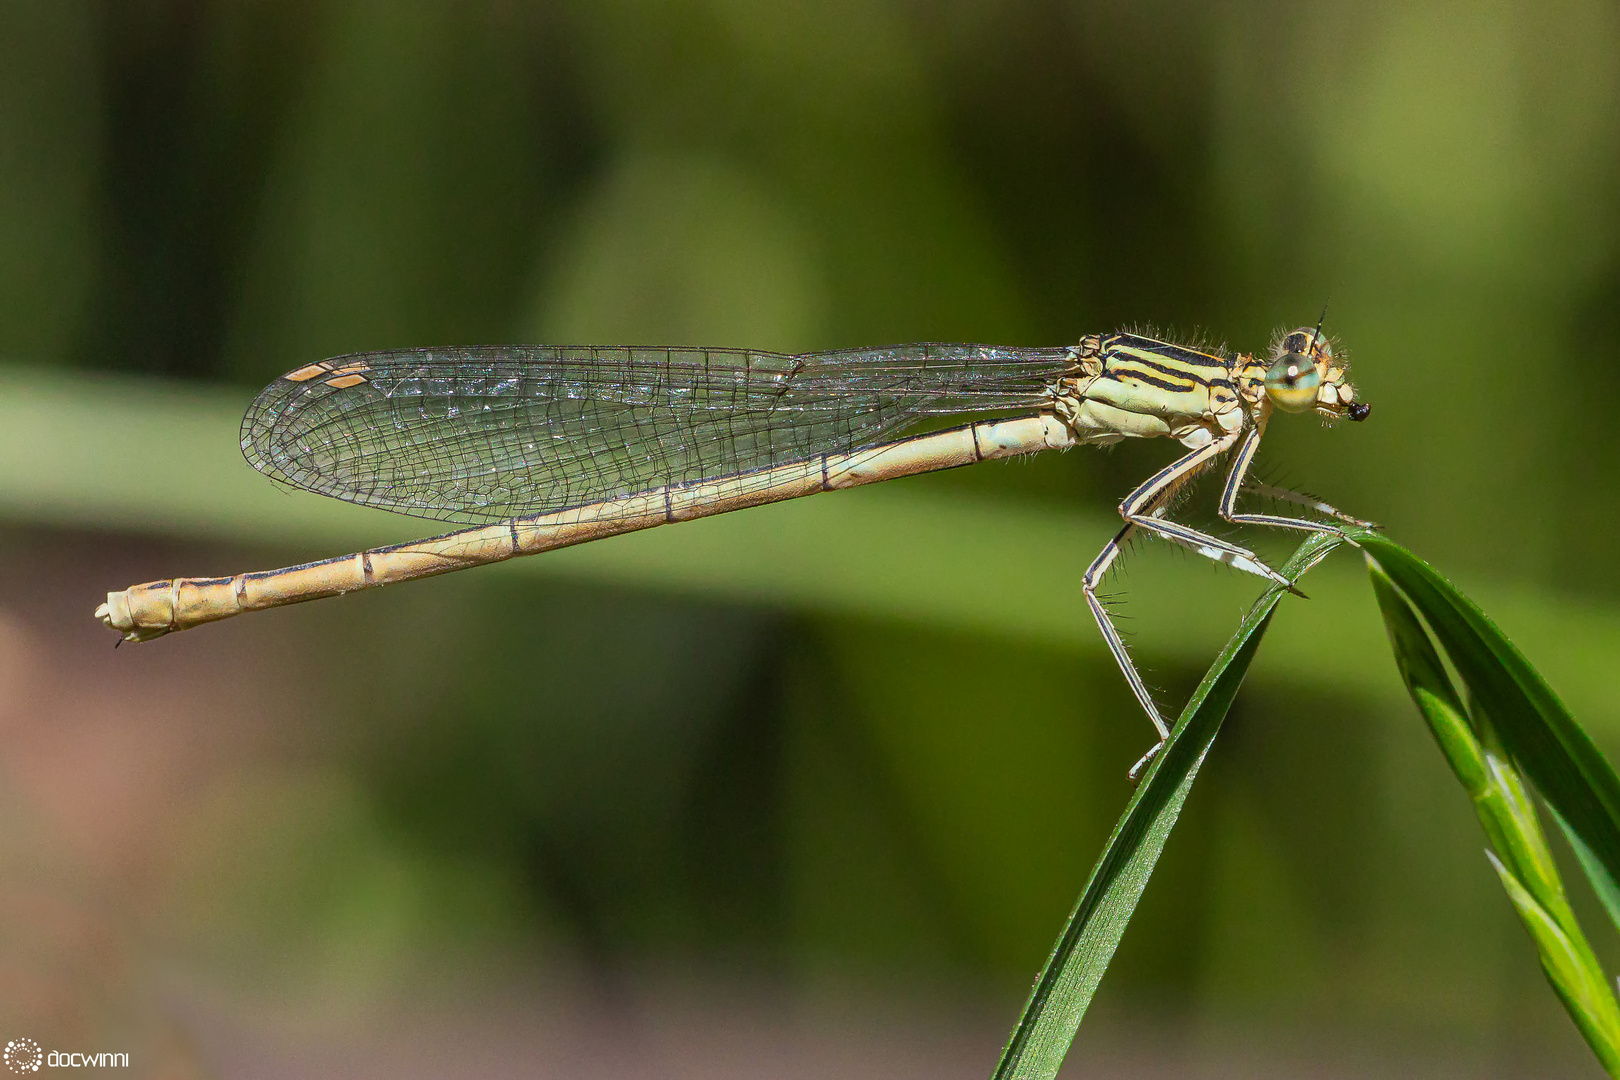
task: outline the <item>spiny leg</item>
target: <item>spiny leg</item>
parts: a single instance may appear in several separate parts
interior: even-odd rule
[[[1222,449],[1206,447],[1188,455],[1141,486],[1120,507],[1127,519],[1127,524],[1102,549],[1082,577],[1083,593],[1108,647],[1134,695],[1157,731],[1159,739],[1128,772],[1133,781],[1167,742],[1170,730],[1158,710],[1151,693],[1129,655],[1126,645],[1096,591],[1098,585],[1122,554],[1126,543],[1149,519],[1161,527],[1166,524],[1161,517],[1176,492]]]
[[[1313,496],[1274,485],[1250,480],[1242,485],[1241,492],[1292,503],[1305,506],[1325,515],[1330,516],[1351,525],[1367,528],[1379,528],[1375,523],[1354,517]]]
[[[1169,731],[1110,617],[1096,595],[1096,585],[1120,556],[1122,545],[1139,529],[1181,544],[1206,557],[1281,584],[1298,593],[1292,583],[1249,550],[1164,518],[1170,499],[1203,468],[1232,447],[1240,436],[1235,433],[1218,438],[1182,457],[1143,483],[1120,504],[1120,511],[1128,524],[1105,546],[1083,576],[1084,594],[1110,649],[1134,693],[1160,735],[1160,741],[1130,769],[1133,780],[1168,740]],[[1237,514],[1235,504],[1266,427],[1263,417],[1248,431],[1229,471],[1220,502],[1220,516],[1233,523],[1270,525],[1312,532],[1339,532],[1334,525],[1273,515]],[[1247,485],[1286,500],[1311,507],[1352,524],[1367,525],[1311,497],[1267,485]]]
[[[1124,642],[1102,602],[1096,594],[1096,587],[1122,552],[1123,545],[1135,530],[1135,526],[1127,525],[1104,546],[1082,577],[1083,593],[1108,646],[1133,693],[1158,732],[1161,744],[1169,736],[1169,727],[1162,718],[1150,693],[1129,655]]]
[[[1128,519],[1126,524],[1104,547],[1082,576],[1082,587],[1087,602],[1110,650],[1134,694],[1158,732],[1161,746],[1171,730],[1159,712],[1150,692],[1130,658],[1124,642],[1096,591],[1097,586],[1124,552],[1124,547],[1140,526],[1137,519]],[[1189,469],[1181,470],[1167,477],[1162,473],[1132,494],[1127,503],[1135,501],[1137,518],[1143,520],[1161,514],[1179,489],[1211,455],[1204,455]],[[1133,775],[1157,751],[1156,746],[1132,771]],[[1188,458],[1203,454],[1201,450]]]
[[[1316,533],[1336,533],[1341,531],[1337,527],[1320,522],[1268,514],[1239,514],[1235,506],[1242,491],[1251,491],[1315,509],[1350,524],[1373,528],[1371,523],[1352,517],[1317,499],[1282,488],[1257,482],[1246,482],[1246,477],[1258,449],[1265,425],[1263,419],[1252,429],[1234,458],[1224,486],[1218,512],[1222,518],[1235,524],[1265,525]]]
[[[1234,433],[1214,440],[1179,459],[1143,483],[1120,504],[1120,512],[1127,522],[1147,532],[1183,545],[1212,560],[1292,588],[1287,579],[1269,566],[1249,549],[1212,536],[1161,516],[1168,499],[1200,471],[1234,444],[1238,436]]]
[[[1171,730],[1160,714],[1150,692],[1130,656],[1125,644],[1105,606],[1096,593],[1096,587],[1122,553],[1124,545],[1138,527],[1128,524],[1106,544],[1082,577],[1083,594],[1108,647],[1129,686],[1158,733],[1157,742],[1128,770],[1128,777],[1134,782],[1146,766],[1167,742]]]
[[[1165,518],[1169,503],[1178,491],[1237,441],[1238,433],[1226,435],[1190,452],[1144,482],[1121,503],[1120,511],[1128,524],[1106,545],[1082,577],[1085,597],[1109,648],[1138,701],[1159,733],[1160,741],[1131,768],[1129,776],[1134,780],[1168,740],[1169,730],[1105,608],[1096,595],[1096,586],[1120,556],[1123,545],[1138,529],[1179,543],[1206,557],[1294,589],[1289,581],[1249,550]],[[1259,444],[1259,429],[1254,429],[1245,441],[1239,458],[1245,472]],[[1223,494],[1223,509],[1228,505]]]

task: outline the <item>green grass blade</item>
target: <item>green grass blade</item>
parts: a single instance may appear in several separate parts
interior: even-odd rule
[[[1402,679],[1430,725],[1459,778],[1471,793],[1481,790],[1487,782],[1486,764],[1468,723],[1466,708],[1456,691],[1439,655],[1416,614],[1377,564],[1369,562],[1370,577]]]
[[[1057,1072],[1176,821],[1198,771],[1244,677],[1283,590],[1274,586],[1257,602],[1204,677],[1172,731],[1168,743],[1148,769],[1115,828],[1040,977],[994,1073],[995,1080],[1049,1080]],[[1318,534],[1301,545],[1282,572],[1293,581],[1317,563],[1342,539]]]
[[[1477,731],[1417,615],[1380,567],[1369,560],[1369,574],[1385,623],[1399,671],[1445,758],[1475,805],[1477,815],[1493,847],[1541,904],[1567,910],[1555,865],[1534,816],[1533,805],[1498,748],[1492,732]]]
[[[1620,932],[1620,886],[1581,838],[1554,809],[1553,816],[1571,847],[1592,885],[1612,924]]]
[[[1580,839],[1592,858],[1606,870],[1609,880],[1620,880],[1620,778],[1550,688],[1490,619],[1432,568],[1405,549],[1378,534],[1355,530],[1352,536],[1413,603],[1435,633],[1478,706],[1485,711],[1503,745],[1551,807]]]
[[[1611,1076],[1620,1074],[1620,1011],[1604,973],[1575,917],[1536,813],[1530,788],[1506,750],[1495,723],[1501,709],[1486,708],[1481,697],[1473,695],[1473,711],[1467,711],[1416,611],[1378,561],[1368,555],[1369,573],[1402,678],[1447,760],[1468,793],[1493,849],[1486,852],[1521,920],[1537,946],[1546,977],[1584,1038]],[[1565,830],[1600,893],[1608,874],[1572,829]],[[1478,661],[1475,667],[1498,663],[1494,654]],[[1613,895],[1602,897],[1614,918]]]
[[[1582,1035],[1611,1077],[1620,1076],[1620,1017],[1611,992],[1577,926],[1563,924],[1557,917],[1543,908],[1506,866],[1488,850],[1487,855],[1513,905],[1537,944],[1544,973]]]

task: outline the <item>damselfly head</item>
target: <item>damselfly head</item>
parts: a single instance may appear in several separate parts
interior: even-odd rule
[[[1265,374],[1264,383],[1267,396],[1274,407],[1284,412],[1301,413],[1313,410],[1331,418],[1346,416],[1353,421],[1364,420],[1370,412],[1370,405],[1356,401],[1354,387],[1349,383],[1346,365],[1334,358],[1331,344],[1318,327],[1301,327],[1281,335],[1272,349],[1271,363]]]

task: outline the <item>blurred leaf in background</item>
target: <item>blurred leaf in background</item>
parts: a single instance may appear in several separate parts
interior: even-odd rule
[[[1613,749],[1620,706],[1606,673],[1620,602],[1615,417],[1602,390],[1620,358],[1620,72],[1611,61],[1620,15],[1603,2],[1108,3],[613,1],[144,0],[114,5],[4,0],[0,19],[0,361],[89,373],[72,379],[11,368],[1,487],[10,605],[71,680],[142,704],[166,701],[183,673],[208,730],[280,733],[139,770],[159,778],[178,826],[151,826],[140,904],[156,950],[252,990],[262,969],[352,995],[386,995],[417,954],[584,956],[595,969],[733,962],[790,982],[823,978],[986,987],[1010,1016],[1120,803],[1147,731],[1120,728],[1130,698],[1083,619],[1077,579],[1124,493],[1167,458],[1149,444],[956,471],[811,510],[780,508],[566,553],[529,571],[491,571],[318,605],[103,656],[87,613],[96,592],[138,580],[296,561],[414,529],[283,499],[263,510],[233,441],[236,401],[279,372],[346,349],[498,341],[695,342],[796,350],[931,339],[1050,344],[1148,323],[1253,350],[1322,309],[1375,413],[1367,425],[1273,424],[1260,471],[1379,521],[1465,578]],[[1195,1055],[1257,1030],[1262,1042],[1377,1038],[1495,1067],[1565,1034],[1423,733],[1406,721],[1372,606],[1328,563],[1314,601],[1281,612],[1190,812],[1120,952],[1092,1023],[1167,1027]],[[1151,676],[1177,701],[1254,597],[1254,587],[1146,544],[1116,581]],[[358,924],[352,978],[321,965],[322,940]],[[113,372],[219,382],[222,388],[101,381]]]
[[[92,313],[91,286],[95,264],[97,215],[96,182],[102,151],[99,109],[102,86],[93,37],[94,19],[88,3],[46,2],[0,5],[0,192],[6,211],[0,215],[0,326],[8,358],[41,361],[59,360],[70,354]]]

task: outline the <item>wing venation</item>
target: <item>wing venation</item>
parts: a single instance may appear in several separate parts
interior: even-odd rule
[[[441,520],[479,523],[568,509],[658,488],[751,473],[869,447],[892,439],[930,416],[959,413],[994,415],[1037,408],[1047,399],[1047,388],[1071,367],[1068,350],[932,344],[797,355],[728,349],[515,347],[412,350],[352,355],[298,369],[272,383],[257,397],[242,423],[242,449],[252,466],[281,482],[344,500]]]

